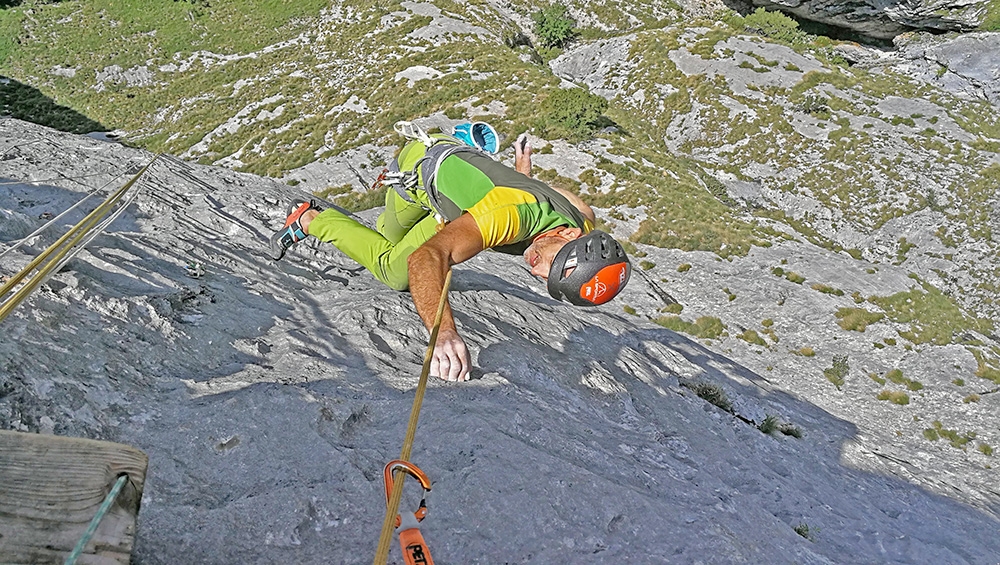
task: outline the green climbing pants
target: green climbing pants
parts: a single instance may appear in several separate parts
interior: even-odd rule
[[[407,202],[393,188],[387,188],[385,211],[377,219],[377,232],[336,209],[326,209],[313,219],[308,228],[310,234],[325,242],[332,244],[368,270],[379,280],[391,288],[402,291],[408,289],[408,256],[436,233],[437,219],[421,203],[429,206],[426,195],[422,190],[411,194],[419,204]]]

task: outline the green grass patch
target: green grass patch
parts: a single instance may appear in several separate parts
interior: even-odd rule
[[[986,3],[986,13],[980,25],[979,29],[983,31],[1000,31],[1000,0],[991,0]]]
[[[968,349],[973,355],[977,362],[977,368],[975,372],[975,376],[989,380],[1000,385],[1000,361],[995,357],[974,348]],[[956,379],[956,381],[961,381],[961,379]],[[961,384],[964,385],[964,380]]]
[[[776,267],[772,269],[772,273],[776,276],[782,277],[791,282],[798,284],[802,284],[806,279],[802,276],[792,271],[787,271],[780,267]]]
[[[754,345],[765,346],[768,344],[766,342],[755,330],[749,329],[736,336],[740,339]]]
[[[933,441],[940,439],[944,439],[948,441],[952,447],[958,448],[964,450],[966,445],[976,437],[976,433],[970,431],[963,433],[953,430],[945,428],[940,421],[936,420],[932,422],[932,427],[924,430],[923,434],[926,439]]]
[[[334,199],[334,203],[351,212],[358,212],[385,205],[385,193],[380,190],[371,190],[364,192],[350,192],[339,196]]]
[[[864,332],[868,325],[876,323],[885,317],[884,313],[872,312],[865,309],[859,308],[842,307],[834,314],[838,320],[838,325],[845,330],[852,331]]]
[[[820,283],[816,283],[810,286],[812,289],[822,293],[829,294],[837,296],[843,296],[845,291]]]
[[[885,375],[885,379],[896,384],[904,386],[911,391],[918,391],[923,389],[923,384],[905,377],[901,369],[892,369]]]
[[[109,130],[105,126],[72,109],[58,104],[36,88],[25,85],[18,81],[11,79],[5,84],[0,84],[0,116],[7,116],[53,128],[62,131],[80,134]]]
[[[953,342],[954,336],[971,330],[981,333],[990,333],[994,326],[989,320],[971,317],[964,314],[955,301],[928,283],[921,283],[922,289],[915,288],[886,297],[870,297],[869,301],[881,307],[889,319],[897,323],[910,325],[910,329],[898,334],[916,344],[931,343],[935,345],[947,345]]]
[[[699,317],[695,322],[688,322],[677,316],[662,316],[655,319],[654,322],[668,329],[697,337],[703,339],[717,339],[724,333],[725,327],[719,318],[708,316]]]
[[[698,397],[727,412],[732,412],[732,404],[725,392],[722,388],[715,384],[700,382],[681,382],[682,385],[692,390]]]
[[[905,405],[909,404],[910,400],[908,395],[901,391],[894,391],[884,390],[879,392],[877,396],[878,400],[888,401],[898,405]]]
[[[684,308],[682,304],[676,302],[668,304],[659,310],[664,313],[677,314],[682,312]]]

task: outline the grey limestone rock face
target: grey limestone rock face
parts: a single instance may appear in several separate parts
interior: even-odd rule
[[[898,54],[902,61],[896,66],[900,71],[939,86],[945,89],[971,98],[986,99],[995,105],[1000,104],[1000,33],[983,32],[941,37],[925,33],[901,36],[895,40]]]
[[[975,361],[961,346],[922,353],[872,348],[871,340],[894,335],[886,325],[854,336],[829,323],[834,310],[851,299],[824,294],[768,273],[781,260],[808,278],[869,294],[887,294],[910,284],[904,267],[886,265],[870,275],[853,258],[799,242],[790,242],[729,262],[709,253],[645,248],[658,267],[636,272],[621,301],[648,312],[671,296],[692,311],[719,312],[735,334],[768,316],[782,336],[781,349],[755,346],[731,336],[713,344],[683,336],[620,310],[621,302],[587,310],[552,301],[516,257],[484,253],[457,267],[449,300],[474,356],[474,378],[465,384],[431,380],[423,407],[413,460],[435,481],[430,515],[421,527],[439,563],[468,563],[494,556],[519,562],[654,563],[667,554],[677,563],[993,563],[1000,549],[993,459],[922,439],[913,415],[931,412],[950,428],[982,430],[979,439],[995,444],[997,393],[965,405],[947,379]],[[5,429],[109,439],[137,446],[151,457],[136,537],[135,563],[366,563],[384,514],[381,467],[398,454],[427,336],[407,294],[392,292],[329,245],[303,241],[277,264],[266,253],[267,236],[283,222],[283,203],[303,192],[273,180],[163,157],[143,180],[140,196],[125,214],[3,322],[0,344],[0,425]],[[11,120],[0,121],[4,157],[0,164],[0,215],[21,218],[19,231],[0,233],[0,249],[7,249],[40,212],[64,210],[88,189],[73,180],[90,173],[99,184],[152,159],[147,152]],[[907,410],[863,401],[878,388],[864,373],[897,365],[928,386]],[[852,365],[843,391],[836,391],[820,374],[830,355],[786,355],[784,350],[834,342]],[[794,427],[798,436],[758,428],[769,418]],[[23,261],[53,238],[46,239],[9,255]],[[204,274],[193,279],[184,268],[192,259],[204,264]],[[735,298],[706,289],[723,284]]]
[[[753,0],[752,5],[789,13],[799,18],[848,29],[866,36],[881,39],[890,39],[906,31],[923,30],[938,32],[955,31],[970,31],[976,28],[985,14],[987,1],[983,0],[921,0],[904,2],[896,0],[866,0],[862,1],[826,0],[805,1],[799,0]]]

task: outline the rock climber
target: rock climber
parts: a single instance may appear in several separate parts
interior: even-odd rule
[[[622,246],[606,232],[595,229],[594,210],[575,194],[531,178],[531,149],[524,134],[515,142],[515,168],[503,165],[488,155],[498,153],[499,134],[484,121],[458,124],[452,134],[427,134],[410,122],[399,122],[395,130],[413,139],[404,145],[381,178],[387,186],[385,206],[373,230],[336,208],[321,209],[313,200],[292,202],[284,226],[271,238],[272,256],[279,261],[289,247],[311,235],[338,248],[391,288],[402,291],[409,289],[418,314],[430,332],[448,269],[488,249],[523,256],[533,275],[546,279],[551,297],[582,306],[603,305],[620,292],[630,278],[631,264]],[[467,381],[471,367],[471,356],[456,327],[450,307],[446,303],[429,372],[448,381]]]

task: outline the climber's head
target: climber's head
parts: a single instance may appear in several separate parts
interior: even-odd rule
[[[597,229],[585,235],[580,228],[560,227],[540,234],[524,252],[524,257],[534,275],[547,279],[549,293],[554,298],[582,306],[590,306],[604,304],[616,296],[625,286],[630,276],[631,264],[621,245],[608,234]]]

